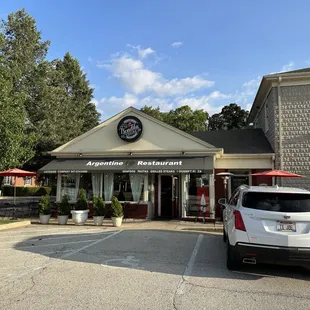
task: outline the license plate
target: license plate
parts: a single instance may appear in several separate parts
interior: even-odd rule
[[[277,225],[277,229],[278,231],[289,232],[296,232],[296,222],[278,222]]]

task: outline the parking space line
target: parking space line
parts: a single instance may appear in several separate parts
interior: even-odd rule
[[[108,239],[122,232],[122,230],[119,230],[105,237],[95,241],[76,250],[74,250],[69,253],[63,255],[57,258],[51,258],[48,262],[41,266],[31,269],[24,273],[20,274],[16,277],[15,276],[14,280],[20,279],[22,277],[27,275],[31,273],[42,269],[47,267],[56,261],[67,258],[84,250],[99,243]],[[5,277],[1,279],[5,279],[13,275],[11,274],[6,277]],[[3,286],[0,286],[1,289]],[[5,286],[6,285],[8,284],[3,285]]]
[[[175,301],[176,295],[180,295],[184,294],[184,289],[185,283],[188,279],[187,278],[191,275],[193,267],[195,263],[196,257],[200,247],[200,245],[202,241],[204,236],[201,234],[200,234],[197,239],[196,243],[190,258],[185,269],[185,270],[179,283],[176,291],[174,297],[174,303],[175,305]]]

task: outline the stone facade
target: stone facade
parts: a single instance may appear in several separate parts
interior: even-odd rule
[[[307,178],[287,178],[279,180],[277,183],[285,186],[295,186],[310,189],[310,124],[310,85],[281,86],[280,89],[281,94],[282,150],[279,149],[279,125],[278,100],[277,87],[272,88],[266,100],[255,121],[254,126],[263,129],[268,139],[276,154],[275,168],[280,170],[280,155],[282,151],[282,169],[303,175]],[[268,124],[266,128],[266,120],[268,120]],[[266,106],[267,110],[265,111]]]

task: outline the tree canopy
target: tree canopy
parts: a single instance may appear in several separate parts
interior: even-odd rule
[[[16,12],[9,14],[7,20],[1,20],[0,41],[0,150],[0,169],[6,169],[17,166],[21,166],[35,155],[39,156],[49,151],[94,127],[99,123],[100,115],[91,101],[93,97],[93,90],[90,86],[85,73],[83,72],[77,59],[73,58],[70,53],[66,53],[63,58],[50,61],[46,59],[50,42],[42,40],[41,32],[37,30],[36,21],[22,8]]]
[[[208,128],[210,130],[226,130],[241,129],[245,127],[249,113],[249,112],[243,109],[235,103],[232,103],[222,108],[221,112],[217,114],[212,115],[209,119],[209,123]]]
[[[249,113],[236,104],[232,103],[224,107],[220,113],[210,116],[205,110],[193,110],[188,106],[183,106],[167,112],[161,112],[159,107],[153,108],[150,106],[145,106],[140,110],[147,114],[166,123],[186,132],[213,130],[225,130],[240,129],[246,127],[246,121]]]

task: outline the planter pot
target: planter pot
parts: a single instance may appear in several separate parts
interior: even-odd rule
[[[122,223],[123,217],[111,217],[113,226],[116,227],[118,227],[122,225]]]
[[[93,216],[94,225],[99,226],[101,226],[103,224],[104,216]]]
[[[68,220],[68,215],[58,215],[58,221],[59,225],[66,225]]]
[[[84,225],[88,218],[88,216],[89,210],[73,210],[71,211],[72,217],[73,222],[77,225]]]
[[[50,220],[51,215],[41,215],[39,216],[40,218],[40,223],[43,224],[48,224],[49,222],[49,218]]]

